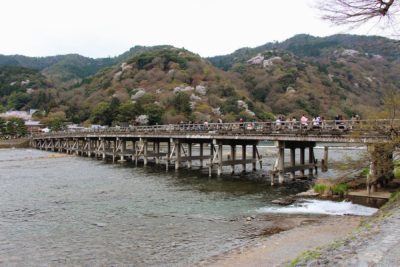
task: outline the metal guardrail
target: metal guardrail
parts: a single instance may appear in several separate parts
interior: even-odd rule
[[[327,121],[303,123],[299,121],[286,121],[246,122],[224,123],[183,124],[154,125],[148,126],[112,127],[93,129],[81,129],[37,134],[32,137],[75,136],[78,134],[114,134],[129,133],[148,134],[152,133],[179,134],[194,134],[192,133],[221,135],[223,134],[246,135],[284,134],[311,133],[330,134],[335,135],[339,133],[360,133],[376,135],[383,135],[391,133],[396,129],[400,129],[400,120],[342,120],[338,121],[332,120]]]

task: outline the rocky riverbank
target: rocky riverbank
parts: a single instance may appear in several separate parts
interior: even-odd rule
[[[12,139],[4,140],[0,140],[0,149],[11,148],[28,148],[29,146],[29,139],[25,138],[21,138],[17,139]]]
[[[378,213],[362,222],[361,226],[348,237],[337,241],[325,247],[308,251],[289,264],[291,266],[355,266],[399,266],[400,258],[400,193],[396,193],[390,200]]]
[[[342,216],[300,215],[282,216],[279,221],[274,221],[275,227],[265,229],[270,234],[263,237],[256,245],[235,250],[200,264],[200,266],[235,266],[239,267],[264,266],[285,266],[286,263],[291,261],[298,255],[309,249],[329,244],[334,240],[345,237],[359,225],[361,217],[357,216]],[[277,230],[272,233],[272,228]],[[270,215],[264,217],[270,219]]]

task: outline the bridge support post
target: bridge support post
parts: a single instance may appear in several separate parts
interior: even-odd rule
[[[170,139],[167,143],[167,151],[166,166],[166,171],[168,171],[170,163],[171,151],[171,142]]]
[[[143,139],[143,160],[144,166],[147,166],[148,162],[148,156],[147,158],[148,152],[148,141],[147,139]]]
[[[122,139],[120,139],[120,162],[125,162],[125,156],[124,156],[126,149],[126,140]]]
[[[283,184],[284,182],[284,153],[285,145],[283,141],[279,141],[278,144],[278,180],[279,184]]]
[[[309,163],[310,165],[314,163],[314,157],[313,146],[310,145],[309,148]],[[313,176],[313,167],[310,167],[309,170],[309,176]]]
[[[178,139],[178,141],[175,141],[175,151],[176,155],[175,164],[175,170],[178,170],[180,168],[181,158],[181,143]]]
[[[213,176],[212,175],[213,162],[214,152],[214,145],[213,140],[210,144],[210,152],[209,167],[209,177]]]
[[[221,143],[219,144],[218,145],[218,162],[217,175],[219,178],[222,174],[222,165],[223,149],[223,144]]]
[[[257,161],[256,163],[257,155],[257,147],[254,143],[253,145],[252,156],[253,161],[252,164],[252,170],[255,171],[256,171],[256,165]]]
[[[107,146],[106,148],[107,145],[105,140],[104,139],[103,137],[101,140],[101,145],[103,149],[102,154],[102,159],[105,160],[106,158],[106,150]]]
[[[329,150],[328,146],[324,146],[324,151],[323,160],[321,162],[321,171],[323,172],[327,172],[328,168],[328,148]]]
[[[199,149],[200,149],[199,153],[200,157],[200,168],[203,168],[203,143],[201,142],[200,142],[199,146],[200,145]]]
[[[242,168],[242,172],[245,173],[246,171],[246,146],[244,143],[242,146],[242,161],[243,159]]]
[[[155,143],[155,150],[156,156],[155,161],[156,165],[159,165],[160,163],[160,142],[158,141],[156,142]]]
[[[231,145],[231,160],[234,162],[236,159],[236,145]],[[235,166],[233,163],[231,166],[231,172],[232,176],[234,174]]]
[[[295,167],[295,149],[296,148],[292,147],[290,149],[290,165],[291,167]],[[293,171],[290,173],[290,177],[292,181],[295,179],[295,171]]]
[[[302,147],[300,149],[300,165],[304,166],[305,162],[305,149],[306,148]],[[306,176],[305,175],[305,173],[304,169],[301,169],[300,172],[302,177]]]
[[[188,157],[189,157],[187,162],[187,166],[190,170],[192,167],[192,144],[189,140],[188,145]]]

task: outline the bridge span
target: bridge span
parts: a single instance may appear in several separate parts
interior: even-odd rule
[[[298,172],[300,176],[305,176],[305,169],[312,176],[319,166],[323,170],[327,168],[328,158],[328,146],[325,147],[324,158],[318,162],[314,155],[314,148],[317,142],[326,144],[333,143],[349,143],[368,145],[371,160],[368,189],[375,190],[376,185],[387,178],[393,171],[392,157],[392,153],[386,153],[384,157],[376,151],[382,151],[381,147],[391,141],[394,124],[398,125],[400,121],[378,120],[367,120],[363,121],[325,121],[321,123],[281,122],[210,123],[200,124],[179,124],[144,126],[131,126],[126,128],[116,127],[101,129],[88,129],[76,131],[61,131],[31,136],[31,146],[37,149],[60,152],[104,159],[111,158],[113,162],[131,160],[137,163],[141,161],[145,166],[152,158],[155,164],[164,164],[167,171],[172,165],[177,170],[184,165],[191,169],[193,161],[199,161],[201,168],[208,167],[210,177],[215,169],[218,176],[222,174],[223,166],[230,166],[233,174],[236,165],[242,165],[242,171],[246,171],[246,165],[250,163],[255,171],[258,164],[262,169],[262,158],[258,151],[257,145],[262,141],[275,141],[278,152],[276,162],[267,172],[271,180],[271,184],[274,184],[277,176],[279,183],[283,183],[286,177],[293,180]],[[285,149],[289,149],[290,158],[289,162],[285,162]],[[225,147],[230,148],[228,155],[223,153]],[[296,161],[296,149],[300,150],[299,157]],[[241,153],[237,152],[237,146],[241,147]],[[249,156],[247,151],[249,146],[251,151]],[[193,152],[195,146],[197,154]],[[392,169],[387,168],[389,164]],[[306,149],[308,154],[306,159]]]

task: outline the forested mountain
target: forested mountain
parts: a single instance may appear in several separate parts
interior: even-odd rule
[[[136,122],[165,123],[222,119],[226,121],[234,121],[240,118],[263,120],[279,115],[298,116],[305,113],[310,116],[321,115],[328,119],[339,113],[348,118],[355,113],[365,116],[381,107],[385,90],[400,90],[400,47],[397,41],[381,37],[370,36],[336,35],[322,38],[305,35],[298,35],[280,43],[270,43],[254,48],[242,48],[229,55],[205,59],[189,51],[168,46],[143,47],[136,46],[116,58],[92,59],[77,55],[70,55],[40,58],[30,58],[22,56],[0,56],[0,72],[1,104],[6,108],[24,109],[37,108],[45,110],[48,117],[66,121],[106,124],[132,123]],[[30,86],[20,83],[30,79]]]

